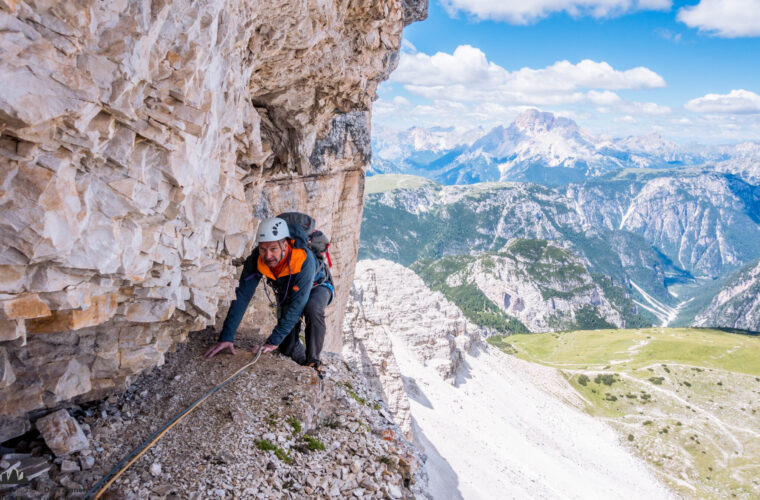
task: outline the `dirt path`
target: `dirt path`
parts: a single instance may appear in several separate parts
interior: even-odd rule
[[[425,483],[419,468],[420,458],[407,442],[399,440],[400,430],[384,416],[388,410],[380,403],[367,399],[364,384],[338,356],[327,355],[327,379],[319,384],[311,368],[301,367],[282,356],[267,354],[254,366],[218,392],[176,426],[114,483],[104,498],[136,499],[203,498],[364,498],[411,498]],[[223,354],[206,361],[202,356],[215,334],[192,334],[188,342],[167,356],[167,363],[138,378],[123,394],[73,412],[88,429],[95,464],[92,470],[62,474],[55,468],[47,484],[37,484],[17,491],[18,497],[44,497],[44,488],[59,488],[62,480],[67,486],[61,497],[81,496],[81,490],[92,485],[129,452],[173,416],[252,358],[250,348],[258,339],[241,335],[236,355]]]

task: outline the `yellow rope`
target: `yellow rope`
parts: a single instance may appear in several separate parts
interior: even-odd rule
[[[221,383],[209,391],[180,413],[158,430],[120,462],[105,476],[89,490],[83,498],[86,499],[98,499],[120,476],[125,471],[159,440],[168,431],[210,396],[232,380],[245,370],[256,363],[261,355],[261,345],[258,352],[253,360],[240,368]]]

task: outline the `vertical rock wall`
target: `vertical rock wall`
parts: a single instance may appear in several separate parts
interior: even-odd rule
[[[485,333],[483,329],[467,320],[457,306],[450,302],[439,292],[432,292],[414,272],[394,262],[381,259],[377,260],[363,260],[357,263],[357,275],[351,288],[343,326],[343,356],[360,369],[369,387],[385,400],[406,437],[412,439],[412,421],[407,393],[413,396],[418,390],[412,378],[402,377],[397,360],[402,356],[410,357],[433,369],[441,378],[454,385],[462,371],[464,354],[480,343]]]
[[[426,0],[273,0],[193,1],[189,0],[39,1],[0,0],[0,227],[0,414],[5,424],[31,410],[55,406],[74,397],[94,397],[122,386],[132,375],[163,361],[163,354],[190,332],[214,324],[225,311],[240,271],[234,264],[251,250],[253,231],[260,218],[290,209],[314,214],[320,228],[331,236],[338,294],[330,313],[327,349],[340,350],[340,325],[357,253],[365,167],[370,157],[370,110],[377,86],[395,67],[403,26],[426,15]]]
[[[701,327],[721,327],[741,329],[756,332],[760,331],[760,262],[756,262],[746,266],[731,280],[727,283],[723,287],[710,303],[694,320],[693,325]]]

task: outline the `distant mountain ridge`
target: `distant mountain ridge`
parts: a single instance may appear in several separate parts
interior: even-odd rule
[[[616,139],[595,136],[585,131],[570,119],[532,109],[521,113],[508,127],[498,126],[490,130],[458,128],[414,128],[401,132],[380,128],[373,135],[374,156],[367,174],[400,173],[423,176],[444,184],[467,184],[492,181],[526,181],[552,186],[578,182],[627,168],[656,169],[699,165],[714,166],[716,170],[734,173],[748,180],[760,179],[760,144],[751,142],[728,146],[680,145],[667,140],[657,133]]]
[[[556,249],[570,252],[587,271],[595,287],[585,277],[571,300],[575,312],[552,323],[534,324],[533,328],[582,326],[574,316],[587,303],[597,308],[599,317],[612,324],[635,326],[647,324],[688,324],[706,307],[731,273],[760,257],[760,186],[752,185],[733,175],[696,168],[651,170],[628,169],[564,187],[551,188],[529,183],[482,183],[464,186],[444,186],[425,179],[401,176],[377,176],[368,178],[359,254],[360,259],[386,258],[414,268],[424,276],[438,276],[422,270],[442,268],[447,272],[427,284],[448,291],[442,284],[451,273],[463,271],[476,284],[475,270],[486,276],[485,267],[470,260],[458,261],[451,257],[492,255],[504,269],[498,280],[516,290],[545,289],[540,276],[517,277],[513,271],[521,267],[500,256],[518,239],[546,242]],[[499,302],[498,293],[510,293],[505,290],[492,293],[491,301],[511,316],[527,322],[512,307]],[[594,294],[607,298],[619,316],[601,310]],[[555,289],[565,295],[571,290]],[[543,268],[549,274],[553,266]],[[593,324],[593,318],[583,320]]]
[[[663,263],[660,271],[672,268],[696,276],[717,278],[760,257],[760,187],[747,183],[732,174],[683,170],[676,177],[671,171],[658,170],[603,177],[581,184],[573,184],[563,188],[549,188],[527,183],[488,183],[463,186],[445,186],[429,181],[407,182],[411,187],[378,192],[368,195],[365,206],[364,223],[378,226],[372,231],[363,231],[360,246],[360,254],[366,257],[392,259],[407,265],[418,259],[450,254],[471,253],[458,247],[462,245],[475,251],[499,251],[511,238],[533,238],[561,241],[562,246],[595,246],[591,243],[602,237],[606,249],[619,247],[629,260],[633,258],[633,252],[640,248],[659,253],[658,259],[652,254],[646,258]],[[448,241],[444,253],[437,254],[436,241],[459,226],[463,230]],[[385,175],[368,180],[368,191],[377,183],[393,186]],[[392,220],[397,221],[390,227],[384,227]]]
[[[375,152],[370,168],[359,258],[386,258],[408,265],[450,266],[449,256],[503,253],[516,238],[543,241],[578,256],[604,295],[618,299],[613,305],[624,323],[632,326],[648,319],[652,324],[691,325],[699,314],[699,325],[760,328],[760,318],[752,294],[760,280],[757,273],[737,276],[738,270],[760,258],[760,142],[710,146],[695,143],[677,144],[654,132],[646,135],[617,138],[591,135],[571,119],[536,110],[526,110],[510,124],[488,130],[459,127],[416,128],[401,132],[379,128],[374,137]],[[617,325],[614,315],[599,310],[600,318]],[[520,315],[491,300],[514,319]],[[519,284],[526,291],[532,285],[522,278]],[[576,306],[589,302],[577,294]],[[510,282],[502,272],[501,282]],[[412,174],[390,176],[379,173]]]

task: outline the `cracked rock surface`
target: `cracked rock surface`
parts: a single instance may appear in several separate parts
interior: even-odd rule
[[[0,85],[0,428],[4,438],[17,436],[29,425],[22,420],[31,412],[101,397],[124,389],[135,375],[163,363],[165,354],[192,331],[199,331],[223,319],[240,271],[236,266],[251,251],[254,228],[261,218],[292,210],[310,213],[331,240],[337,296],[328,312],[327,350],[340,351],[340,326],[357,253],[365,168],[370,156],[369,134],[371,107],[379,83],[396,67],[404,24],[424,18],[427,4],[421,0],[338,1],[334,0],[164,0],[77,1],[17,0],[0,2],[0,76],[12,85]],[[249,318],[260,322],[269,312],[258,299]]]

